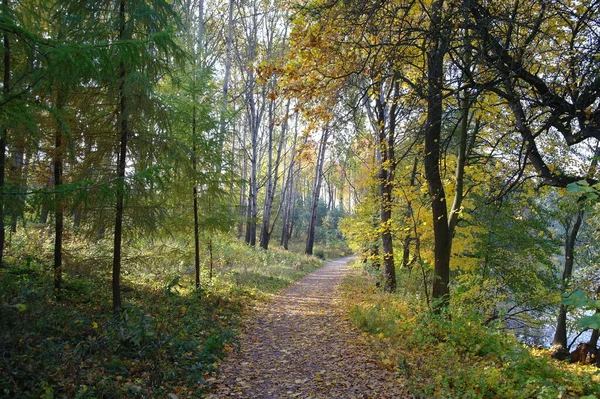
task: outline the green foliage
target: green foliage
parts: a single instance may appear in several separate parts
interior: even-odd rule
[[[576,290],[574,293],[563,295],[562,304],[586,310],[596,310],[600,309],[600,300],[595,300],[588,298],[586,294],[581,290]],[[579,327],[583,328],[600,329],[600,313],[597,312],[592,315],[588,315],[581,317],[578,321]]]
[[[279,250],[268,251],[256,250],[225,235],[214,235],[215,273],[210,282],[204,269],[202,290],[195,292],[193,270],[190,264],[193,247],[183,239],[139,239],[130,243],[124,258],[123,294],[126,300],[121,320],[112,319],[107,279],[110,269],[110,243],[99,241],[94,247],[85,242],[68,240],[63,289],[60,301],[56,300],[52,291],[51,252],[51,238],[42,228],[37,235],[16,234],[8,256],[9,267],[0,270],[0,373],[0,397],[13,398],[47,397],[112,398],[165,397],[172,392],[182,398],[197,397],[205,389],[206,381],[216,369],[219,360],[234,344],[241,317],[251,300],[266,298],[321,265],[317,259]],[[202,259],[207,261],[207,254],[203,251]]]
[[[593,367],[568,364],[552,360],[547,351],[531,349],[521,344],[504,330],[493,327],[486,327],[480,315],[472,312],[461,312],[451,308],[448,314],[437,315],[402,297],[384,294],[373,289],[371,280],[355,275],[348,278],[344,284],[350,314],[355,323],[373,336],[373,340],[379,348],[384,362],[395,366],[399,373],[405,376],[415,393],[424,397],[450,398],[539,398],[578,397],[585,395],[600,395],[599,375]]]
[[[599,192],[600,194],[600,182],[592,185],[586,180],[581,180],[570,184],[566,187],[569,193],[578,193],[583,195],[587,198],[591,200],[597,201],[600,197]]]

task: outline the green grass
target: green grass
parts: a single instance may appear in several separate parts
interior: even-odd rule
[[[142,242],[130,243],[123,266],[123,317],[118,322],[112,317],[110,283],[110,244],[101,242],[92,247],[83,242],[68,242],[63,288],[60,301],[53,296],[50,239],[36,239],[21,237],[13,242],[7,257],[7,267],[0,271],[0,398],[132,398],[165,397],[174,392],[179,398],[196,397],[205,390],[207,377],[217,368],[218,362],[234,344],[243,313],[254,300],[265,300],[282,288],[319,267],[322,263],[318,259],[276,249],[265,251],[254,249],[226,236],[213,238],[213,278],[209,279],[208,254],[203,255],[202,291],[196,292],[193,288],[194,277],[189,243],[181,241]]]
[[[326,260],[331,260],[352,255],[353,251],[348,246],[344,240],[337,240],[324,243],[315,243],[313,250],[313,256]],[[294,252],[303,253],[305,249],[305,242],[290,242],[289,248]]]
[[[371,336],[384,362],[393,365],[401,376],[405,378],[413,392],[421,397],[436,398],[488,398],[492,399],[545,398],[578,398],[590,395],[600,396],[600,375],[597,368],[591,366],[573,365],[551,359],[547,351],[535,350],[522,345],[512,336],[497,329],[485,327],[478,315],[453,313],[450,317],[441,317],[431,313],[415,301],[401,296],[381,293],[375,287],[373,281],[357,273],[345,279],[344,286],[348,310],[353,321]]]

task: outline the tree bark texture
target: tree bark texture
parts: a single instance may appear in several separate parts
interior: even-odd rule
[[[565,242],[565,256],[563,273],[562,278],[562,291],[565,292],[568,286],[568,283],[572,276],[574,263],[574,253],[577,236],[583,221],[583,216],[584,212],[581,209],[577,214],[575,222],[570,230],[567,227]],[[561,354],[568,353],[567,330],[567,307],[564,305],[560,305],[559,313],[557,318],[557,322],[552,344],[555,349],[553,350],[560,358]]]
[[[444,73],[443,64],[446,45],[442,36],[442,16],[443,0],[435,0],[432,5],[429,33],[430,42],[427,57],[427,114],[425,136],[425,155],[424,162],[425,172],[431,204],[434,233],[434,276],[432,297],[436,311],[440,311],[448,305],[449,301],[450,249],[450,237],[448,225],[448,216],[445,193],[440,172],[440,156],[441,122],[443,114],[442,94]]]
[[[380,96],[376,101],[377,119],[377,135],[378,139],[380,168],[379,173],[380,196],[381,206],[380,215],[381,219],[380,224],[382,244],[383,267],[383,287],[386,292],[395,292],[397,283],[396,278],[395,262],[393,248],[393,239],[391,227],[392,217],[393,193],[393,174],[395,162],[394,155],[394,142],[396,115],[396,97],[398,93],[398,85],[395,85],[394,94],[392,100],[392,104],[389,108],[386,103],[385,94],[381,91]]]

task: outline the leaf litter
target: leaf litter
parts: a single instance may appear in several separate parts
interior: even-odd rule
[[[382,362],[361,332],[349,320],[344,309],[339,285],[348,268],[349,257],[327,263],[320,269],[310,274],[284,291],[270,302],[259,306],[246,321],[239,345],[220,365],[220,374],[214,378],[208,399],[233,398],[255,399],[287,398],[320,399],[333,398],[362,399],[413,398],[406,386],[406,382],[389,362]]]

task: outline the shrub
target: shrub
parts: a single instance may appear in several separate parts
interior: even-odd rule
[[[546,351],[534,350],[519,343],[514,337],[499,329],[486,327],[478,314],[456,312],[441,316],[432,313],[413,300],[397,295],[384,294],[373,288],[373,282],[365,277],[354,274],[347,279],[344,285],[351,318],[361,328],[370,334],[385,360],[395,365],[399,373],[405,376],[414,393],[425,397],[446,398],[539,398],[578,397],[584,395],[600,395],[600,379],[597,370],[589,366],[571,365],[553,360]]]

